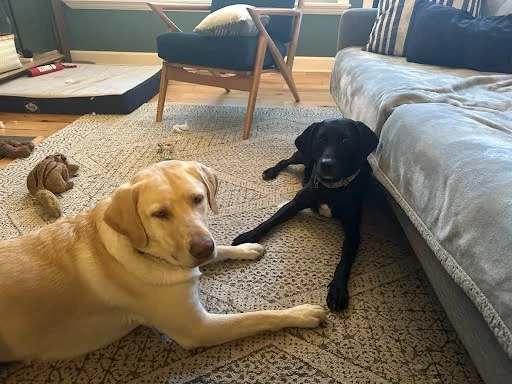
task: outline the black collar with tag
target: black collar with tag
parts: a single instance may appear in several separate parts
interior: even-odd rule
[[[348,177],[344,178],[341,178],[340,180],[331,183],[325,182],[321,180],[315,175],[313,189],[317,189],[320,182],[324,187],[331,189],[333,189],[345,187],[349,185],[359,174],[360,173],[360,169],[357,170],[357,171]]]

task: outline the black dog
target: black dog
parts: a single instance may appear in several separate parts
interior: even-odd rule
[[[233,245],[251,242],[257,242],[274,227],[290,219],[302,210],[309,208],[324,214],[330,210],[331,216],[340,219],[345,231],[345,239],[343,243],[341,259],[336,268],[333,279],[328,287],[327,304],[330,309],[337,310],[345,308],[348,304],[348,295],[347,282],[360,242],[360,226],[363,196],[371,175],[371,168],[366,158],[378,145],[378,137],[363,123],[347,119],[330,119],[310,125],[294,142],[298,150],[289,159],[279,161],[275,166],[264,171],[262,176],[266,181],[275,178],[283,169],[292,164],[305,164],[303,187],[293,199],[282,207],[269,219],[250,231],[240,235],[233,241]]]

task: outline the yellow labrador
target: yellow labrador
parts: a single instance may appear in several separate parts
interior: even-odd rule
[[[244,244],[237,246],[217,246],[207,226],[208,202],[213,212],[217,211],[216,201],[217,179],[213,170],[196,162],[166,161],[149,166],[116,190],[113,196],[102,201],[93,208],[81,214],[61,219],[33,233],[14,239],[0,242],[0,361],[70,358],[97,349],[122,337],[141,324],[155,327],[185,348],[216,345],[269,330],[275,331],[287,327],[316,328],[325,316],[325,310],[319,305],[303,305],[287,309],[234,314],[209,314],[201,304],[198,297],[199,265],[229,259],[258,259],[265,251],[260,244]]]

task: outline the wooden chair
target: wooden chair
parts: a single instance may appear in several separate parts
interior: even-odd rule
[[[248,8],[249,13],[259,31],[259,37],[208,37],[193,33],[183,33],[164,12],[171,10],[208,10],[212,12],[223,7],[243,2],[234,0],[213,0],[211,5],[184,5],[148,2],[152,10],[160,16],[167,25],[169,32],[157,38],[158,53],[163,62],[156,119],[157,123],[162,121],[163,110],[169,81],[174,80],[223,88],[228,92],[232,89],[250,92],[243,132],[243,140],[247,139],[250,133],[260,80],[261,73],[274,72],[281,73],[296,101],[300,101],[297,89],[292,76],[292,71],[298,40],[303,11],[304,0],[299,0],[297,7],[294,0],[249,0],[242,3],[259,8]],[[260,15],[268,15],[272,18],[266,29],[260,19]]]

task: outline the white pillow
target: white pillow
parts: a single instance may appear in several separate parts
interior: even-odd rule
[[[220,37],[257,36],[259,32],[247,9],[248,8],[256,8],[252,6],[244,4],[237,4],[228,6],[211,13],[196,26],[193,31],[203,35]],[[270,22],[270,16],[266,15],[261,15],[260,19],[265,27]]]
[[[1,35],[0,33],[0,74],[12,70],[17,69],[22,67],[19,57],[17,53],[13,34],[7,34]]]

